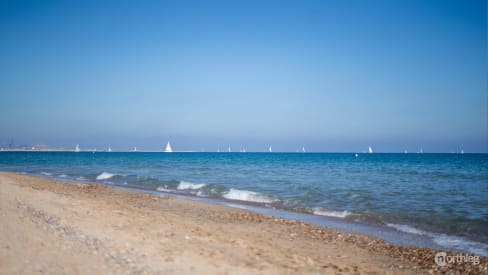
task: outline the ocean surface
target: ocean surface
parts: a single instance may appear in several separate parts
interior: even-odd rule
[[[181,195],[231,203],[237,205],[313,216],[315,220],[325,219],[357,226],[357,228],[378,228],[405,234],[425,240],[437,247],[473,253],[488,256],[488,154],[360,154],[357,158],[351,153],[166,153],[122,152],[0,152],[0,170],[11,171],[81,183],[98,183],[156,193]]]

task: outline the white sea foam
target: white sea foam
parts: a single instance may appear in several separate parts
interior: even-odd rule
[[[53,174],[49,172],[41,172],[42,175],[46,176],[50,176]]]
[[[488,256],[488,244],[468,240],[462,237],[451,236],[444,234],[437,234],[433,239],[434,242],[439,245],[445,247],[455,250],[462,250],[466,251],[483,256]]]
[[[117,175],[118,174],[114,174],[106,172],[102,172],[101,174],[96,177],[96,180],[104,180],[109,179]]]
[[[390,227],[394,228],[399,231],[412,234],[429,236],[433,238],[435,234],[412,227],[413,226],[398,224],[394,224],[388,223],[387,226]]]
[[[320,207],[317,207],[313,208],[313,214],[323,216],[334,217],[341,218],[345,218],[350,215],[351,215],[351,212],[347,211],[337,211],[327,210]]]
[[[57,177],[61,178],[65,178],[69,177],[65,174],[62,174]]]
[[[189,182],[181,181],[177,187],[178,190],[186,190],[191,189],[189,190],[199,189],[205,186],[207,184],[198,184]]]
[[[454,250],[465,251],[476,254],[484,256],[488,256],[488,244],[478,242],[465,239],[466,238],[456,236],[452,236],[444,234],[433,233],[418,229],[408,225],[396,224],[387,224],[387,226],[394,228],[399,231],[407,233],[426,236],[432,238],[433,242],[441,246]]]
[[[231,188],[229,191],[223,194],[223,197],[227,199],[243,201],[255,202],[262,203],[272,203],[277,201],[278,200],[273,198],[257,192],[250,191],[244,190],[240,190]]]
[[[157,191],[166,192],[174,192],[174,190],[169,189],[168,186],[164,185],[165,186],[160,186],[156,189]]]

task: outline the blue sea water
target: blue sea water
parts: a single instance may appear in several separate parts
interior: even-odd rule
[[[294,213],[304,213],[330,219],[337,219],[353,224],[372,225],[429,239],[438,246],[450,249],[488,255],[488,154],[361,154],[356,158],[354,154],[344,153],[173,153],[115,152],[0,152],[0,170],[18,172],[85,183],[94,182],[126,188],[207,198],[243,205],[261,206],[265,208],[283,210]]]

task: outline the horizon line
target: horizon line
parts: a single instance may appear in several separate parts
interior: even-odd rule
[[[171,152],[166,152],[163,150],[117,150],[111,149],[113,151],[92,149],[81,149],[78,152],[73,149],[62,148],[58,149],[34,149],[20,148],[14,149],[4,148],[0,148],[0,152],[62,152],[85,153],[164,153],[168,154],[175,153],[211,153],[234,154],[259,153],[274,154],[286,153],[307,154],[318,154],[322,153],[339,154],[363,154],[367,155],[376,154],[401,154],[408,155],[415,154],[413,155],[432,154],[488,154],[488,152],[448,152],[442,151],[424,152],[412,152],[390,151],[382,151],[370,153],[366,151],[310,151],[304,152],[298,151],[276,151],[270,152],[266,150],[260,151],[248,151],[244,152],[236,151],[212,151],[190,150],[174,150]]]

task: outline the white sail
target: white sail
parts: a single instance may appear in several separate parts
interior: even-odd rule
[[[369,146],[368,151],[368,153],[373,153],[373,151],[371,147],[372,146]]]
[[[169,142],[169,140],[166,146],[165,151],[166,152],[173,152],[172,148]]]
[[[228,147],[228,151],[230,154],[231,151],[231,147]]]
[[[461,153],[462,154],[464,154],[464,150],[462,148]]]
[[[270,145],[269,147],[269,151],[271,154],[272,150],[272,147]]]
[[[133,151],[136,152],[137,150],[137,148],[135,146]]]
[[[76,144],[75,151],[76,152],[80,152],[80,149],[78,144]]]
[[[302,147],[302,153],[305,153],[306,152],[304,147]]]
[[[112,150],[110,146],[108,148],[108,152],[112,152]]]

